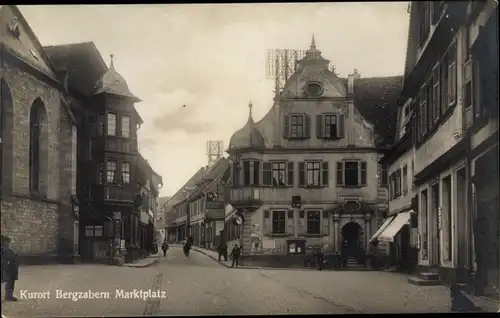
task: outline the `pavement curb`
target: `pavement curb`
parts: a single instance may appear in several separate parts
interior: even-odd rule
[[[137,268],[144,268],[149,267],[159,262],[159,257],[155,257],[153,261],[151,263],[143,264],[145,265],[133,264],[125,264],[121,265],[124,267]]]

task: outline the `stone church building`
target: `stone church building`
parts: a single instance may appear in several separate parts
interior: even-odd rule
[[[387,182],[386,171],[378,163],[393,134],[396,110],[396,103],[402,84],[402,76],[370,78],[362,78],[356,71],[346,79],[338,77],[329,67],[329,60],[325,59],[317,48],[313,37],[310,47],[303,59],[299,61],[295,72],[286,82],[283,89],[276,94],[271,108],[261,120],[254,121],[250,103],[248,120],[245,126],[232,135],[228,150],[232,177],[228,186],[228,201],[232,207],[226,215],[225,235],[230,247],[236,242],[242,244],[243,254],[250,258],[268,254],[281,255],[300,255],[314,247],[321,247],[328,252],[339,252],[344,244],[351,245],[352,257],[367,249],[369,240],[384,220],[387,209]]]

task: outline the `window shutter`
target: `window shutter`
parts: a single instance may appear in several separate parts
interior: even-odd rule
[[[299,225],[298,232],[299,235],[302,235],[306,233],[306,221],[305,214],[303,210],[302,210],[298,212],[300,213],[299,214],[298,225]]]
[[[360,162],[360,185],[365,186],[367,182],[367,164],[364,160],[363,162]]]
[[[290,186],[294,186],[294,162],[288,162],[287,165],[287,185]]]
[[[288,138],[289,137],[290,125],[289,120],[290,122],[290,116],[288,115],[284,115],[283,130],[283,136],[284,138]]]
[[[381,164],[378,164],[377,167],[378,182],[378,186],[379,188],[382,184],[382,171]]]
[[[343,179],[343,162],[337,162],[336,173],[336,184],[338,185],[342,185],[344,184]]]
[[[309,138],[311,136],[310,131],[310,116],[308,114],[304,114],[304,137]]]
[[[271,214],[269,210],[264,210],[264,218],[263,231],[264,235],[268,235],[271,234],[272,230],[271,221]]]
[[[263,169],[263,173],[262,184],[265,186],[271,186],[272,184],[272,167],[270,162],[264,162],[262,165]]]
[[[317,115],[316,116],[316,132],[317,138],[324,138],[323,131],[324,133],[323,124],[323,115],[319,114]]]
[[[299,186],[300,186],[304,187],[306,184],[306,175],[305,166],[305,162],[299,162]]]
[[[290,235],[294,235],[294,212],[293,210],[289,210],[288,212],[287,210],[288,215],[286,219],[287,230],[286,233]],[[288,216],[292,216],[291,218]]]
[[[323,163],[322,161],[321,173],[322,171],[322,176],[321,180],[322,182],[322,186],[328,186],[329,184],[329,165],[328,161],[324,161]]]
[[[344,138],[345,136],[345,116],[344,114],[341,114],[337,115],[337,137],[340,138]]]
[[[324,235],[328,235],[329,233],[329,223],[328,212],[326,211],[322,211],[321,226],[321,233]]]

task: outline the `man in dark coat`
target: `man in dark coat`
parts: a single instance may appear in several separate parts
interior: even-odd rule
[[[162,249],[164,257],[166,257],[166,253],[167,253],[169,247],[168,244],[167,240],[165,240],[162,245]]]
[[[6,292],[5,297],[5,301],[18,301],[13,295],[15,285],[15,281],[18,280],[18,275],[19,269],[18,258],[16,253],[10,246],[10,238],[1,235],[1,261],[2,267],[1,278],[1,282],[6,284],[5,289]]]
[[[315,253],[316,262],[318,267],[319,272],[320,271],[324,268],[325,258],[324,254],[321,249],[322,248],[318,248]]]
[[[241,250],[237,243],[235,244],[231,252],[232,259],[232,263],[231,267],[235,267],[234,266],[238,267],[239,265],[239,259],[241,254]]]
[[[227,261],[228,252],[227,250],[228,248],[226,243],[225,242],[221,242],[218,247],[218,260],[221,261],[221,257],[225,258],[224,259],[224,261]]]

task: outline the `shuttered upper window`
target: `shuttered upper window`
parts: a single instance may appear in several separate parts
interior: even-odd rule
[[[317,138],[324,139],[339,139],[344,138],[345,134],[345,114],[328,113],[324,113],[316,115],[316,132]]]
[[[309,161],[307,162],[299,162],[299,187],[325,187],[329,185],[329,166],[327,161]]]
[[[337,186],[354,187],[358,187],[365,186],[367,182],[367,163],[364,161],[352,161],[348,160],[346,161],[337,162],[337,167],[336,172],[337,178]]]
[[[284,116],[283,131],[283,137],[287,139],[305,139],[310,138],[310,116],[306,114],[301,113],[299,114],[288,114]]]

